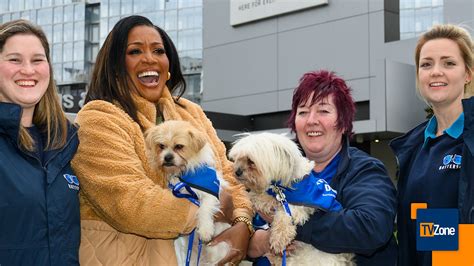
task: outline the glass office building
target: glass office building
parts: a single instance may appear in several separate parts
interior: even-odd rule
[[[440,24],[443,23],[443,0],[400,0],[400,39],[402,40],[416,37],[420,35],[432,26],[436,24]]]
[[[41,26],[50,41],[51,58],[53,65],[55,79],[58,85],[64,109],[69,112],[77,112],[82,105],[87,85],[96,56],[109,31],[120,18],[134,14],[146,16],[155,24],[165,29],[175,44],[181,57],[182,69],[188,85],[186,97],[196,102],[200,102],[200,92],[202,61],[202,0],[42,0],[1,0],[0,5],[0,23],[20,18],[27,19]]]

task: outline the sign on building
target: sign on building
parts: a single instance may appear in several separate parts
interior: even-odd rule
[[[230,0],[230,24],[233,26],[257,20],[283,14],[321,5],[328,4],[328,0]]]

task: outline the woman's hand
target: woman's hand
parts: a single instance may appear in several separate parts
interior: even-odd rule
[[[252,258],[256,258],[261,257],[270,252],[270,244],[269,240],[270,236],[270,232],[267,230],[257,230],[254,234],[250,240],[249,245],[247,252],[247,255]]]
[[[270,235],[270,230],[257,230],[254,234],[250,240],[248,249],[247,253],[248,257],[252,258],[256,258],[264,256],[271,252],[270,241],[269,243]],[[287,256],[291,256],[292,252],[299,248],[298,242],[292,241],[292,243],[286,247]],[[280,256],[283,254],[274,254]]]
[[[231,265],[238,265],[242,259],[245,259],[247,251],[249,242],[250,234],[249,230],[247,226],[244,222],[237,222],[235,225],[227,229],[217,236],[211,241],[209,245],[212,246],[218,243],[223,241],[227,242],[230,246],[230,250],[228,254],[217,264],[219,265],[223,265],[227,263],[231,263]]]

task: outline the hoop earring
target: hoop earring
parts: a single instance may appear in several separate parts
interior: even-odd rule
[[[168,77],[167,75],[167,81],[170,80],[171,76],[171,73],[169,72],[167,72]]]

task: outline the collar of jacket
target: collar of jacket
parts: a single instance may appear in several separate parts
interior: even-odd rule
[[[398,158],[400,154],[415,148],[423,144],[424,140],[424,133],[429,120],[427,120],[414,128],[403,135],[399,137],[395,138],[389,142],[389,145],[393,151]]]
[[[21,121],[22,110],[21,106],[16,104],[10,103],[0,102],[0,134],[5,134],[9,136],[15,143],[18,143],[19,128]]]
[[[393,139],[389,144],[393,151],[397,157],[403,152],[412,148],[416,147],[423,142],[424,131],[426,127],[429,120],[427,120],[408,132],[401,136]],[[474,150],[474,97],[470,97],[472,98],[462,100],[463,110],[465,118],[464,125],[464,132],[463,130],[464,141],[472,154]]]
[[[185,106],[181,106],[179,100],[177,104],[174,98],[171,94],[167,86],[165,86],[163,90],[161,98],[155,103],[151,102],[144,98],[136,94],[132,94],[133,101],[134,101],[137,107],[137,112],[138,118],[140,122],[146,129],[156,124],[156,120],[157,110],[158,109],[166,120],[181,120],[178,113],[177,109],[177,105],[185,108]]]
[[[349,138],[345,133],[342,137],[342,143],[341,152],[340,150],[341,157],[338,168],[335,175],[331,181],[331,183],[339,181],[339,177],[348,169],[351,157],[349,150],[350,145],[349,144]]]
[[[474,154],[474,97],[470,97],[472,98],[462,100],[463,107],[463,111],[465,116],[464,129],[463,135],[465,144],[468,148],[471,154]]]

